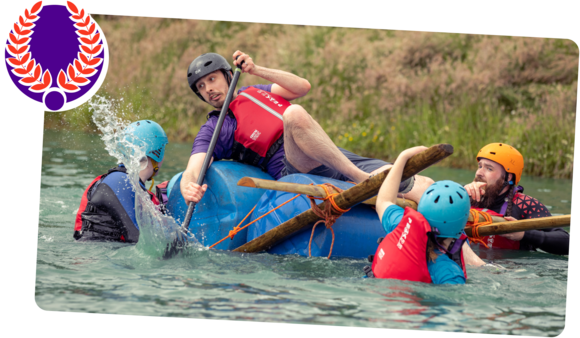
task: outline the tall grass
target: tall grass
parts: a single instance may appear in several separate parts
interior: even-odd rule
[[[238,49],[250,54],[257,64],[291,72],[309,80],[313,88],[308,95],[294,102],[305,107],[321,124],[336,144],[363,155],[392,160],[405,148],[421,144],[450,143],[455,147],[455,154],[441,164],[461,168],[474,168],[474,156],[483,145],[492,142],[505,142],[518,148],[526,159],[526,174],[568,178],[572,175],[579,48],[570,40],[358,29],[127,17],[96,16],[108,40],[111,57],[107,77],[99,94],[114,97],[127,119],[148,118],[156,120],[165,128],[171,141],[192,142],[211,107],[199,100],[187,86],[186,69],[194,58],[205,52],[216,52],[228,58]],[[66,113],[47,113],[45,127],[95,131],[86,105]],[[243,75],[239,81],[241,86],[267,82],[254,76]]]

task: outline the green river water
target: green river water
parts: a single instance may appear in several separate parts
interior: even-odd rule
[[[502,272],[494,268],[468,268],[469,281],[463,286],[440,286],[393,280],[362,279],[362,268],[369,263],[365,260],[313,258],[264,254],[240,254],[198,248],[187,255],[164,261],[141,245],[131,246],[108,243],[76,243],[72,237],[74,220],[84,188],[96,177],[115,165],[115,158],[108,155],[100,136],[83,133],[44,130],[35,299],[43,310],[255,321],[489,333],[542,336],[556,336],[563,330],[565,317],[568,258],[538,252],[494,251],[494,257],[485,256],[510,269]],[[569,214],[571,210],[571,180],[524,177],[521,183],[529,194],[544,202],[553,214]],[[192,144],[169,144],[158,182],[167,180],[185,168]],[[451,179],[463,184],[472,181],[473,171],[451,169],[431,168],[422,173],[437,180]]]

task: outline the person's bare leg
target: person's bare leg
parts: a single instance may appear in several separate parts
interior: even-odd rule
[[[292,105],[285,111],[283,116],[284,122],[284,147],[287,160],[297,169],[301,172],[306,173],[322,164],[328,167],[333,168],[357,183],[359,183],[367,179],[369,175],[354,165],[336,146],[316,121],[299,105]]]

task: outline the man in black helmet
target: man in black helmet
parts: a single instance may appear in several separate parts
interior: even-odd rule
[[[380,160],[362,157],[337,147],[314,119],[299,105],[287,102],[306,95],[310,89],[310,83],[305,79],[284,71],[266,68],[255,64],[249,55],[236,51],[233,55],[235,65],[241,64],[242,72],[259,77],[273,83],[265,85],[255,85],[240,88],[234,95],[229,113],[224,122],[211,160],[230,159],[260,167],[276,179],[289,174],[298,173],[307,173],[347,181],[362,182],[371,175],[389,168],[391,164]],[[188,81],[190,87],[198,97],[215,108],[208,116],[208,120],[201,128],[194,142],[190,159],[181,181],[181,191],[186,202],[193,201],[198,202],[206,191],[206,186],[200,187],[196,182],[209,146],[217,121],[220,110],[224,103],[232,77],[232,68],[222,55],[208,53],[200,56],[191,63],[188,69]],[[422,193],[433,181],[427,177],[416,176],[401,183],[399,193],[404,194],[406,198],[418,201]]]

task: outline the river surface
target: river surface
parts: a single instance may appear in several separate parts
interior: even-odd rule
[[[363,279],[363,267],[369,263],[365,260],[313,258],[264,254],[240,254],[199,248],[170,260],[161,260],[143,245],[131,246],[109,243],[76,243],[73,238],[73,224],[83,191],[93,179],[115,165],[116,159],[108,155],[100,136],[83,133],[44,130],[35,302],[44,310],[196,318],[410,329],[541,336],[555,336],[563,331],[565,316],[568,258],[539,252],[497,251],[493,261],[509,269],[483,268],[468,268],[469,281],[463,286],[431,285],[393,280]],[[572,180],[525,177],[521,181],[526,193],[542,201],[553,214],[570,214],[571,208]],[[159,183],[184,170],[192,144],[171,144],[167,147],[164,164],[157,179]],[[473,171],[452,169],[432,168],[422,173],[437,180],[451,179],[463,184],[472,181],[475,165]]]

